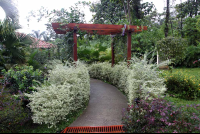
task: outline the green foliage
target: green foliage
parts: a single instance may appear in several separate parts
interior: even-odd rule
[[[176,7],[175,7],[178,13],[177,17],[180,18],[180,17],[184,18],[189,16],[191,19],[193,16],[200,15],[200,13],[198,11],[200,6],[200,2],[198,0],[194,1],[196,0],[189,0],[187,1],[186,1],[182,3],[176,5]]]
[[[34,59],[36,59],[35,56],[36,58],[36,54],[38,54],[38,51],[36,50],[32,53],[31,53],[27,62],[29,65],[29,66],[33,66],[34,70],[37,69],[41,68],[40,67],[40,65],[38,61]]]
[[[25,109],[21,106],[22,102],[19,100],[15,100],[12,96],[7,94],[8,95],[0,95],[0,128],[0,132],[3,133],[13,133],[17,132],[17,130],[29,120],[30,120],[30,115],[27,110],[29,109]]]
[[[62,64],[60,64],[54,65],[53,70],[50,71],[50,76],[46,84],[36,88],[37,91],[30,94],[25,94],[30,100],[31,101],[28,106],[30,107],[33,114],[32,118],[34,123],[44,124],[48,124],[50,128],[51,127],[55,126],[58,122],[63,120],[67,121],[66,116],[72,112],[77,110],[78,109],[83,107],[85,103],[89,100],[90,90],[90,79],[87,68],[82,64],[78,61],[73,63],[66,62],[64,67]]]
[[[200,45],[196,46],[191,46],[187,47],[185,55],[185,58],[181,61],[177,61],[176,64],[177,68],[179,66],[191,68],[198,67],[200,66],[200,63],[198,62],[194,64],[193,62],[199,59],[200,59]]]
[[[39,85],[37,81],[42,82],[44,81],[44,78],[42,76],[42,72],[38,70],[34,71],[32,66],[20,66],[22,67],[16,66],[16,67],[9,69],[6,73],[6,69],[2,70],[4,77],[4,83],[9,83],[11,91],[12,92],[16,94],[18,93],[18,91],[24,92],[28,93],[34,90],[33,86]]]
[[[29,66],[33,66],[34,70],[39,69],[43,71],[47,70],[45,69],[46,65],[50,59],[51,60],[57,59],[61,60],[62,56],[63,53],[59,51],[62,51],[62,49],[58,51],[57,49],[59,48],[55,48],[51,47],[53,48],[43,49],[34,49],[29,52],[31,53],[26,55],[28,56],[26,58],[28,59],[26,59]],[[63,55],[63,57],[68,57],[65,55]]]
[[[198,89],[198,85],[197,85],[198,83],[194,84],[196,83],[192,80],[187,78],[182,77],[182,76],[179,72],[178,74],[174,74],[170,76],[169,75],[165,77],[166,81],[165,82],[167,89],[167,93],[175,95],[175,97],[177,97],[183,99],[189,100],[198,99],[196,98],[200,97],[200,93]]]
[[[125,15],[123,10],[124,10],[120,3],[118,2],[106,0],[102,0],[98,3],[94,3],[90,5],[90,11],[94,13],[95,13],[95,14],[92,19],[91,21],[95,22],[93,23],[96,24],[114,24],[118,21],[124,19],[125,19]]]
[[[101,62],[105,62],[106,61],[110,62],[112,57],[111,49],[109,47],[108,50],[107,48],[105,52],[101,52],[99,56],[99,61]]]
[[[184,23],[185,24],[183,28],[183,33],[184,31],[185,36],[188,40],[189,41],[189,45],[193,45],[196,46],[198,45],[198,41],[200,41],[200,31],[198,31],[197,23],[198,21],[199,15],[194,18],[190,18],[190,17],[185,20]]]
[[[182,38],[168,37],[166,38],[165,38],[157,42],[156,48],[158,52],[160,57],[163,59],[168,60],[166,59],[170,59],[173,61],[171,62],[176,62],[178,60],[182,60],[185,56],[185,55],[187,44],[186,40]]]
[[[27,45],[32,43],[32,42],[29,37],[30,36],[22,35],[24,34],[15,33],[15,28],[13,24],[8,20],[3,21],[5,22],[0,22],[0,42],[1,52],[2,56],[1,57],[5,59],[3,63],[1,59],[1,64],[4,64],[9,63],[9,64],[24,63],[25,61],[25,54],[24,47]]]
[[[108,47],[107,43],[105,42],[101,42],[100,40],[101,38],[96,40],[92,40],[90,41],[86,38],[82,38],[84,39],[78,39],[78,57],[80,60],[84,60],[85,61],[89,64],[97,61],[110,61],[111,59],[111,51]]]

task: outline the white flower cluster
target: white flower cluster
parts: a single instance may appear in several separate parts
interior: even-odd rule
[[[57,123],[62,120],[65,120],[66,115],[84,106],[82,105],[89,100],[90,90],[90,79],[88,71],[85,65],[81,63],[78,61],[75,65],[71,65],[69,64],[64,66],[60,64],[55,65],[54,69],[50,71],[50,77],[48,81],[49,84],[45,84],[40,87],[37,87],[37,91],[32,93],[33,94],[24,94],[29,97],[30,101],[29,106],[30,107],[32,112],[33,112],[33,116],[32,118],[35,124],[36,123],[40,123],[40,124],[44,123],[50,125],[50,127],[56,126],[56,122]]]
[[[151,60],[148,65],[148,63],[146,60],[147,55],[145,53],[143,61],[137,58],[138,57],[133,57],[130,61],[131,63],[128,69],[127,64],[128,63],[122,63],[118,64],[111,68],[111,64],[106,62],[102,63],[92,64],[92,65],[88,67],[90,77],[108,81],[110,82],[118,88],[123,90],[126,94],[129,100],[129,103],[132,103],[134,99],[138,98],[144,99],[148,96],[149,96],[149,93],[155,95],[155,96],[162,95],[166,90],[166,88],[164,84],[164,78],[160,78],[159,75],[159,71],[157,71],[159,65],[155,65],[151,64]],[[139,89],[143,89],[142,92],[139,93]],[[149,99],[153,98],[149,97]],[[167,62],[164,63],[167,64]]]

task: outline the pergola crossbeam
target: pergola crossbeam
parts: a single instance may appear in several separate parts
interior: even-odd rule
[[[146,26],[142,26],[124,25],[119,25],[101,24],[80,24],[72,23],[66,24],[56,23],[52,23],[52,26],[56,34],[65,34],[70,31],[73,31],[74,44],[73,49],[73,53],[74,59],[76,62],[78,58],[77,55],[77,31],[79,30],[84,31],[89,34],[109,35],[121,34],[122,32],[127,34],[127,61],[129,65],[129,61],[131,58],[131,34],[133,33],[142,32],[143,30],[147,30],[147,28]],[[114,51],[114,41],[112,36],[112,38],[111,50],[112,52],[112,66],[114,66],[114,60],[115,56]]]

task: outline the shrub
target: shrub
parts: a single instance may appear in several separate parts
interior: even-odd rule
[[[0,133],[10,133],[17,132],[18,128],[20,128],[27,121],[31,119],[31,116],[28,110],[29,109],[24,109],[21,105],[22,102],[20,100],[16,100],[10,95],[0,95]]]
[[[57,126],[56,125],[57,123],[62,120],[66,120],[67,122],[66,116],[70,113],[77,110],[78,109],[83,107],[84,103],[85,103],[89,100],[90,88],[90,81],[88,71],[86,67],[82,63],[78,62],[77,61],[75,65],[74,63],[70,64],[68,63],[64,66],[61,64],[57,64],[54,68],[54,69],[49,72],[50,76],[47,82],[49,82],[47,84],[43,84],[41,87],[37,87],[37,93],[36,91],[30,94],[25,94],[25,96],[28,96],[31,102],[28,105],[33,113],[33,117],[32,118],[34,122],[34,123],[38,123],[40,124],[44,123],[49,125],[49,127]]]
[[[178,108],[170,102],[167,101],[163,98],[156,98],[152,100],[144,100],[134,101],[133,104],[128,107],[127,110],[123,109],[123,116],[122,121],[124,126],[123,127],[124,131],[132,133],[161,133],[159,132],[166,133],[174,133],[179,132],[177,133],[194,132],[199,132],[200,128],[199,127],[200,125],[199,120],[200,122],[199,114],[189,112],[185,111],[183,107]],[[195,108],[195,109],[199,110],[200,106],[200,104],[191,107]]]
[[[185,56],[185,54],[187,46],[187,41],[185,39],[178,37],[179,38],[175,37],[170,37],[170,36],[168,37],[163,39],[157,42],[156,48],[157,48],[159,55],[160,58],[166,60],[166,59],[170,59],[174,61],[172,62],[176,62],[178,60],[183,60],[183,59]]]
[[[183,61],[178,61],[176,65],[178,68],[178,66],[182,66],[190,68],[198,67],[200,66],[200,62],[198,62],[194,64],[192,63],[195,61],[199,59],[200,59],[200,45],[198,46],[191,46],[187,47],[186,52],[186,53],[185,57]]]
[[[32,66],[20,66],[22,67],[16,66],[16,67],[9,69],[7,73],[5,69],[2,71],[4,75],[4,83],[6,82],[10,84],[10,89],[14,91],[11,91],[16,94],[18,93],[18,89],[19,90],[22,92],[27,92],[27,93],[32,91],[33,90],[33,86],[38,84],[37,80],[38,81],[43,82],[44,80],[45,79],[41,76],[42,74],[42,72],[38,70],[34,71]]]
[[[166,81],[165,82],[167,89],[167,93],[175,95],[175,97],[176,97],[188,100],[192,100],[198,98],[200,94],[199,95],[198,85],[193,82],[193,80],[189,79],[185,77],[185,79],[180,73],[176,73],[178,74],[169,75],[165,77]]]
[[[34,70],[39,69],[43,69],[44,63],[45,65],[48,61],[48,57],[49,59],[48,55],[48,51],[46,50],[39,49],[35,49],[27,58],[27,64],[28,62],[29,66],[33,66]]]
[[[157,67],[156,65],[152,65],[151,62],[146,61],[147,57],[145,53],[143,61],[135,57],[131,59],[129,68],[127,67],[127,63],[123,62],[114,66],[112,69],[111,64],[107,63],[103,63],[93,64],[88,68],[90,76],[93,78],[95,78],[108,81],[119,88],[120,89],[127,94],[130,103],[136,98],[145,98],[148,92],[150,92],[155,95],[159,95],[163,94],[166,90],[164,83],[164,79],[159,77],[159,72],[157,71]],[[143,93],[139,97],[137,93],[140,87],[144,88]]]

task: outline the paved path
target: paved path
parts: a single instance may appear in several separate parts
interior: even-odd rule
[[[125,96],[115,87],[102,81],[94,79],[91,79],[90,82],[90,90],[91,88],[90,94],[90,98],[89,103],[86,109],[80,117],[72,123],[69,127],[78,126],[107,126],[118,125],[122,125],[121,118],[122,120],[122,110],[123,108],[127,108],[127,101],[126,96]]]

